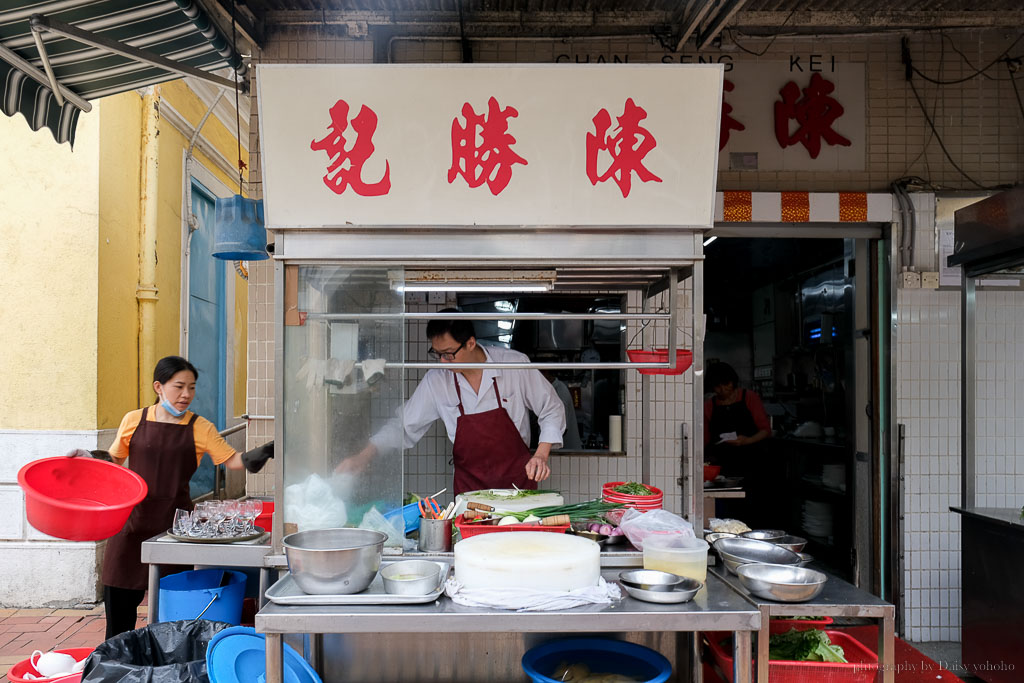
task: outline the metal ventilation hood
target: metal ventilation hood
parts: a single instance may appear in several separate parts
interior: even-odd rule
[[[954,253],[948,257],[948,266],[962,266],[966,277],[975,277],[983,275],[1024,269],[1024,185],[992,196],[956,211],[954,215]]]

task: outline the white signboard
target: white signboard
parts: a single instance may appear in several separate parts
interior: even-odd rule
[[[675,225],[712,226],[717,167],[722,65],[258,65],[257,78],[266,227],[273,229],[359,225]]]

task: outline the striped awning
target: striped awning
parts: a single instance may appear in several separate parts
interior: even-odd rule
[[[229,67],[242,79],[247,68],[228,40],[193,0],[8,0],[0,4],[0,107],[7,116],[22,113],[34,131],[47,126],[58,143],[73,142],[79,113],[91,109],[90,100],[178,78],[192,70],[210,72]],[[52,84],[55,79],[61,96],[55,96]],[[45,50],[38,49],[39,38]]]

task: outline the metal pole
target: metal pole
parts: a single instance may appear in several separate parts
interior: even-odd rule
[[[961,302],[961,475],[961,506],[967,508],[975,506],[975,393],[976,371],[975,360],[976,338],[976,279],[964,272]]]

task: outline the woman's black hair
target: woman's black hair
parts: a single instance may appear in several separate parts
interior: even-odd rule
[[[154,371],[153,377],[154,381],[163,384],[169,381],[176,374],[184,370],[189,370],[197,380],[199,373],[195,366],[185,359],[179,356],[167,356],[158,361]]]
[[[708,368],[705,375],[705,387],[712,390],[717,387],[726,385],[731,383],[734,387],[739,385],[739,379],[737,374],[731,366],[725,363],[715,363]]]
[[[471,337],[475,337],[475,329],[471,320],[459,318],[452,320],[430,320],[427,325],[426,330],[426,337],[431,340],[448,333],[454,340],[460,344],[465,344]],[[438,313],[450,313],[459,312],[457,308],[445,308]]]

